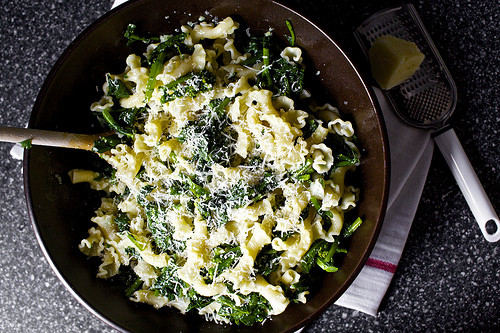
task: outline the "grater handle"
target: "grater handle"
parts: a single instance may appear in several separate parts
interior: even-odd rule
[[[450,127],[443,131],[439,131],[434,137],[434,139],[450,168],[485,238],[490,242],[496,242],[500,240],[500,221],[471,164],[454,130]],[[488,232],[486,225],[492,223],[496,225],[496,230],[492,233]]]

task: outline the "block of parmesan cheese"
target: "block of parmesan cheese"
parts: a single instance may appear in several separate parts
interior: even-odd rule
[[[417,71],[425,56],[414,42],[409,41],[389,35],[384,35],[377,38],[372,45],[369,51],[369,57],[372,74],[375,79],[382,89],[390,89],[402,83],[412,76]]]

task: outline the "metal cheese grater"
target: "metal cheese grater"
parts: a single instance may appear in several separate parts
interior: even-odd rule
[[[379,12],[370,17],[357,28],[354,34],[363,51],[368,59],[368,51],[377,37],[384,35],[390,35],[414,42],[425,56],[424,60],[419,69],[410,79],[392,89],[383,91],[385,96],[391,103],[396,113],[409,125],[422,128],[432,128],[436,130],[433,135],[434,139],[448,164],[478,223],[483,234],[488,241],[493,242],[500,240],[500,221],[490,202],[459,141],[454,130],[449,126],[445,124],[455,109],[457,101],[457,89],[453,80],[413,5],[409,4],[400,7],[392,8]]]

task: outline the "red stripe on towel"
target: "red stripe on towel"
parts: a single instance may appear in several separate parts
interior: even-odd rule
[[[394,274],[397,268],[397,266],[388,262],[371,258],[368,258],[365,265],[371,267],[383,270],[388,272]]]

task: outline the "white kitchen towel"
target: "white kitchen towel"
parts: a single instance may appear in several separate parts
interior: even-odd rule
[[[433,153],[434,143],[431,137],[431,131],[414,128],[404,123],[395,113],[379,89],[374,88],[381,107],[388,133],[391,162],[391,180],[386,215],[378,238],[373,250],[361,271],[355,280],[335,304],[367,313],[375,316],[395,273],[405,245],[410,228],[412,224],[426,179]]]

